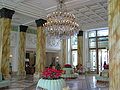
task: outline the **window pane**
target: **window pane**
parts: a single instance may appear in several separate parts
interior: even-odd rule
[[[89,54],[90,56],[90,69],[93,70],[91,71],[96,70],[96,50],[90,50]]]
[[[89,48],[96,48],[96,38],[90,38],[89,41]]]
[[[99,40],[97,41],[108,41],[108,37],[101,37],[97,39]]]
[[[89,37],[96,37],[96,31],[90,31],[89,33]]]
[[[98,42],[98,48],[108,48],[108,41],[101,41],[103,42]]]
[[[72,51],[72,62],[75,67],[77,64],[77,51]]]
[[[73,36],[71,38],[72,49],[77,49],[77,35]]]
[[[98,38],[98,48],[107,48],[108,46],[108,37],[102,37]]]
[[[97,32],[97,36],[108,36],[108,30],[100,30],[98,31]]]

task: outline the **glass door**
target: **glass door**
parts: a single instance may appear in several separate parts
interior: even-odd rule
[[[90,58],[90,71],[92,72],[96,72],[97,66],[96,62],[97,64],[96,59],[96,49],[94,49],[90,50],[90,54],[89,52]]]
[[[72,62],[75,67],[78,63],[77,62],[77,50],[73,50],[75,51],[72,51]]]
[[[99,63],[99,71],[102,71],[104,69],[103,66],[104,62],[109,63],[108,58],[108,50],[106,49],[98,49],[98,53],[99,61],[98,59]]]

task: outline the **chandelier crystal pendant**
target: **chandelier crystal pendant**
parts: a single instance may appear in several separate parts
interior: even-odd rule
[[[59,2],[57,8],[58,9],[54,12],[51,12],[53,13],[47,15],[47,21],[43,26],[45,27],[46,35],[51,37],[55,37],[57,39],[64,39],[68,38],[73,35],[78,33],[79,29],[79,25],[77,24],[75,20],[75,16],[72,14],[67,12],[65,5],[65,0],[58,0]]]

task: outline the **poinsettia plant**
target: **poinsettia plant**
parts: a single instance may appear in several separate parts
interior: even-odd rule
[[[63,70],[59,70],[52,68],[46,68],[42,73],[42,78],[45,79],[51,79],[49,80],[55,79],[59,79],[63,72]]]
[[[72,68],[71,64],[65,64],[64,67],[67,68]]]

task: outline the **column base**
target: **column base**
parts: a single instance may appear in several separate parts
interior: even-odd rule
[[[5,75],[3,75],[3,77],[6,81],[7,80],[11,79],[11,75],[9,74]]]

